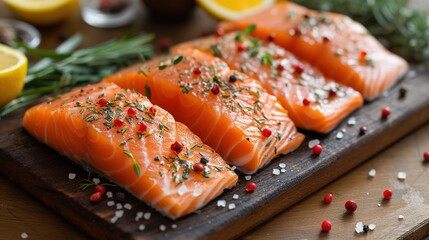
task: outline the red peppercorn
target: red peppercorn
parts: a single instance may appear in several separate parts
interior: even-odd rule
[[[256,188],[256,184],[252,182],[250,182],[246,187],[245,191],[248,192],[253,192]]]
[[[175,141],[172,145],[171,143],[171,150],[175,151],[178,155],[182,150],[183,148],[182,144],[176,141],[176,143]]]
[[[246,50],[245,46],[241,43],[237,43],[236,45],[238,45],[236,47],[238,52],[242,52]]]
[[[304,98],[303,101],[303,105],[307,106],[310,105],[310,100],[308,98]]]
[[[201,163],[197,163],[193,165],[193,170],[198,173],[202,172],[204,171],[204,167]]]
[[[97,192],[93,193],[90,197],[90,201],[94,203],[97,202],[99,202],[101,200],[102,196],[103,195],[99,192]]]
[[[328,194],[325,194],[324,198],[324,202],[327,203],[331,203],[333,198],[333,197],[331,193],[326,193]]]
[[[141,122],[139,123],[138,132],[142,133],[140,132],[145,132],[147,129],[147,125],[143,122]]]
[[[128,108],[127,112],[128,116],[132,117],[135,116],[136,116],[137,112],[138,111],[133,108]]]
[[[282,72],[284,70],[284,66],[282,64],[278,64],[276,67],[276,69],[278,72]]]
[[[298,26],[297,25],[294,29],[293,34],[294,36],[298,36],[302,34],[301,28]]]
[[[331,230],[332,226],[331,222],[328,220],[324,220],[321,225],[322,231],[327,232],[329,232]]]
[[[356,202],[352,200],[347,200],[349,201],[346,201],[345,205],[345,209],[349,212],[353,212],[356,211],[357,207],[357,203]]]
[[[384,107],[381,111],[381,115],[383,119],[385,119],[390,115],[391,111],[389,107]]]
[[[104,185],[99,185],[101,184],[97,185],[96,184],[95,191],[101,193],[101,195],[104,195],[106,193],[106,189]]]
[[[314,155],[320,155],[322,153],[323,149],[324,148],[320,145],[318,144],[313,146],[312,151]]]
[[[215,95],[219,94],[220,90],[220,89],[218,84],[213,84],[213,86],[211,90],[211,92]]]
[[[272,42],[275,40],[275,33],[270,33],[267,39],[267,41]]]
[[[224,33],[224,29],[220,28],[217,28],[215,31],[215,36],[218,37],[222,37],[223,36],[225,32]]]
[[[331,39],[329,37],[325,36],[323,36],[323,42],[326,43],[331,41]]]
[[[362,59],[366,58],[367,54],[367,52],[365,51],[361,51],[359,55],[359,56],[361,59],[364,58]]]
[[[425,151],[423,154],[423,156],[424,160],[429,161],[429,151]]]
[[[164,38],[160,40],[160,47],[161,49],[166,51],[167,49],[168,51],[172,43],[172,40],[169,38]]]
[[[118,119],[114,119],[113,122],[114,125],[119,127],[123,126],[124,122],[122,120]]]
[[[193,72],[192,70],[193,74],[197,75],[201,74],[202,71],[201,70],[199,67],[195,67],[194,69],[193,67]]]
[[[271,136],[272,135],[272,131],[270,129],[266,128],[265,127],[262,131],[262,135],[267,138]]]
[[[304,72],[304,68],[300,65],[297,64],[292,66],[295,72],[295,73],[302,74]]]
[[[329,91],[329,95],[333,97],[334,97],[338,94],[337,93],[334,89],[330,89]]]
[[[392,190],[388,189],[383,192],[384,198],[384,199],[389,200],[390,200],[393,194]]]
[[[104,98],[102,98],[98,100],[98,104],[101,106],[103,106],[109,103],[108,102],[105,98]]]
[[[363,126],[359,128],[359,134],[362,135],[366,134],[367,128],[368,127]]]
[[[157,111],[157,108],[155,106],[151,106],[149,109],[149,112],[151,115],[155,115]]]

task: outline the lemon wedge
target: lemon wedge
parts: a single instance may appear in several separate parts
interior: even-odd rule
[[[268,8],[274,4],[277,0],[197,0],[198,4],[208,12],[214,16],[220,19],[225,20],[237,20],[242,18],[248,16],[255,14]]]
[[[26,56],[19,51],[1,44],[0,45],[0,102],[0,106],[5,105],[19,95],[23,87],[25,78],[27,71],[27,60]]]
[[[42,26],[46,26],[55,24],[60,22],[73,15],[76,11],[78,4],[78,0],[4,0],[4,2],[9,8],[12,13],[18,18],[25,21],[35,25]]]

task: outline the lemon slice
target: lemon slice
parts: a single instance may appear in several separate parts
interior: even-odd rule
[[[12,13],[18,18],[35,25],[43,26],[52,25],[61,22],[75,13],[78,5],[78,0],[4,0],[4,2],[9,8]]]
[[[0,106],[5,105],[19,95],[23,87],[24,81],[27,71],[27,60],[26,56],[17,50],[14,49],[1,44],[0,45],[0,102]]]
[[[225,20],[236,20],[248,16],[255,14],[268,8],[274,4],[277,0],[197,0],[198,4],[207,11],[214,16],[220,19]]]

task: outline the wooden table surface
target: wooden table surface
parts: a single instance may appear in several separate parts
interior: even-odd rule
[[[243,236],[242,239],[314,239],[318,238],[347,239],[355,237],[361,237],[373,239],[391,239],[403,236],[418,239],[429,236],[429,162],[425,163],[422,156],[423,152],[429,149],[429,122],[427,124],[352,171],[290,208]],[[0,239],[20,239],[23,232],[27,233],[30,239],[88,239],[87,235],[74,227],[18,187],[11,181],[0,175]],[[156,33],[158,40],[165,37],[170,37],[176,42],[198,37],[201,31],[212,30],[217,22],[206,14],[200,9],[196,9],[191,18],[184,22],[168,23],[160,23],[154,22],[147,18],[144,9],[133,25],[134,28]],[[131,27],[108,30],[92,28],[83,23],[78,12],[74,17],[59,26],[40,29],[43,35],[42,48],[52,48],[60,44],[59,35],[71,36],[74,32],[82,32],[85,37],[84,46],[89,46],[119,35],[127,31]],[[375,230],[365,234],[356,234],[354,230],[355,224],[360,221],[369,224],[376,224]],[[358,204],[358,210],[353,214],[346,214],[344,208],[344,202],[350,199],[355,200]],[[331,232],[327,234],[320,231],[320,224],[325,219],[329,219],[333,226]],[[384,189],[392,189],[394,195],[390,201],[383,201],[383,193]],[[322,202],[323,196],[329,192],[333,194],[333,202],[329,205]],[[12,16],[0,1],[0,17],[12,17]],[[399,171],[407,172],[407,178],[401,181],[396,178]],[[370,169],[376,169],[377,173],[375,177],[367,177]],[[420,6],[425,6],[423,0],[419,0]],[[159,41],[154,41],[155,47],[159,47]],[[404,215],[403,220],[398,219],[399,215]]]

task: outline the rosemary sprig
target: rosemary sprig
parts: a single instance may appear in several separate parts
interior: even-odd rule
[[[104,77],[127,65],[131,64],[133,59],[139,58],[144,60],[152,56],[152,48],[148,43],[154,38],[154,34],[143,35],[127,38],[112,40],[90,48],[75,50],[82,41],[82,36],[78,34],[73,36],[63,43],[54,51],[31,48],[23,43],[18,42],[17,45],[23,48],[28,54],[44,58],[30,66],[28,70],[23,91],[19,96],[8,104],[0,108],[0,117],[5,115],[19,108],[27,105],[35,101],[45,95],[60,90],[66,90],[78,85],[82,84],[98,82]]]
[[[425,61],[429,60],[429,20],[428,13],[421,10],[408,7],[408,0],[367,0],[361,1],[339,0],[292,0],[309,8],[325,11],[329,11],[338,12],[349,16],[355,20],[361,23],[388,48],[409,60],[416,61]]]

